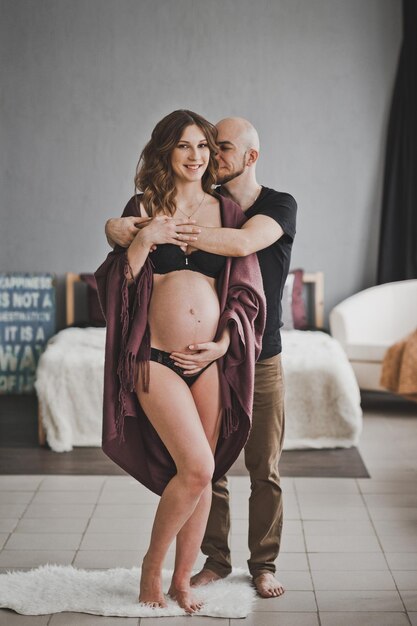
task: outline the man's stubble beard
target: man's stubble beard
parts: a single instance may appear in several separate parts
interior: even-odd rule
[[[246,164],[245,165],[246,152],[243,157],[243,161],[240,169],[236,171],[230,173],[223,176],[217,176],[216,184],[221,185],[225,184],[236,178],[245,172]]]

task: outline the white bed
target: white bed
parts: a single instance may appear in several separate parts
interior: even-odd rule
[[[324,332],[290,330],[282,331],[283,351],[283,364],[285,380],[286,436],[283,449],[349,447],[357,444],[362,426],[359,389],[350,364],[339,343]],[[39,362],[35,386],[39,402],[39,442],[44,445],[46,439],[51,448],[58,452],[69,451],[74,446],[100,446],[102,407],[105,328],[77,328],[73,327],[62,330],[51,339]],[[317,327],[322,325],[322,274],[304,274],[304,281],[314,287],[314,309]],[[74,285],[78,279],[77,275],[67,274],[67,325],[74,322]]]

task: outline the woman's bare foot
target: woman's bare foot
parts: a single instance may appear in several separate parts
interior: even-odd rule
[[[285,591],[283,586],[275,577],[273,573],[265,572],[253,577],[253,583],[259,595],[264,598],[276,597],[282,595]]]
[[[167,604],[164,597],[161,580],[161,573],[159,569],[154,569],[145,562],[146,556],[145,557],[142,566],[142,570],[140,584],[139,602],[147,605],[153,608],[166,608]]]
[[[192,586],[202,586],[218,580],[222,578],[221,576],[206,568],[204,568],[192,577],[190,582]]]
[[[200,610],[203,605],[203,601],[198,601],[192,594],[189,584],[183,584],[175,583],[172,579],[168,594],[171,598],[177,601],[178,605],[190,614],[194,613]]]

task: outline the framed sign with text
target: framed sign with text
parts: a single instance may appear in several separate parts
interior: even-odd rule
[[[55,334],[55,286],[53,274],[9,273],[0,273],[0,394],[15,393],[29,393],[33,391],[37,365],[39,358],[51,336]]]

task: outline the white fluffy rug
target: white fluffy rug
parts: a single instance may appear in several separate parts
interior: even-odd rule
[[[153,609],[139,604],[137,600],[140,572],[140,568],[125,569],[121,568],[105,570],[89,570],[77,569],[71,566],[46,565],[33,570],[21,572],[11,572],[0,575],[0,608],[8,608],[24,615],[38,615],[64,612],[79,612],[107,616],[130,617],[156,617],[185,615],[184,611],[170,598],[166,597],[168,608]],[[197,615],[231,618],[244,618],[250,613],[255,594],[249,576],[244,569],[234,570],[229,577],[206,586],[195,589],[195,595],[205,603]],[[168,589],[173,571],[163,570],[164,591]]]

